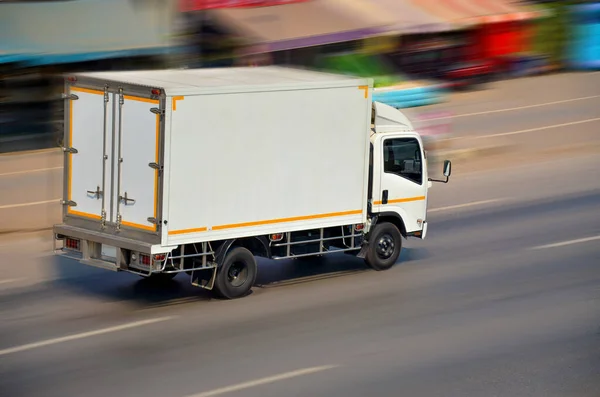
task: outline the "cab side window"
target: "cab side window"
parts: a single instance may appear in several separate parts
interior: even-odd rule
[[[384,141],[384,146],[383,150],[384,158],[384,172],[394,174],[407,179],[422,186],[423,180],[423,171],[421,149],[418,140],[414,138],[392,138]]]

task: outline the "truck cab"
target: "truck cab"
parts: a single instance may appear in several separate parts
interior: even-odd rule
[[[432,186],[432,182],[440,182],[447,183],[451,172],[451,163],[446,159],[443,172],[446,180],[437,180],[429,177],[427,159],[422,140],[410,121],[402,112],[386,104],[373,101],[372,120],[372,127],[370,139],[370,164],[369,187],[370,223],[372,227],[370,242],[371,250],[366,253],[368,262],[373,266],[379,264],[383,271],[387,266],[384,256],[389,255],[390,267],[397,259],[395,247],[401,240],[392,226],[405,238],[410,237],[425,238],[427,233],[427,209],[428,189]],[[380,258],[368,258],[369,252],[380,251]],[[382,228],[388,230],[380,236],[378,230]],[[399,254],[400,247],[396,247]]]

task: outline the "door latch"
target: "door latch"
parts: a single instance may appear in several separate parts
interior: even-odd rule
[[[87,193],[93,195],[99,200],[101,196],[102,194],[103,196],[103,191],[100,190],[99,186],[96,187],[98,188],[94,191],[92,191],[88,190]]]
[[[131,202],[133,204],[135,204],[135,199],[128,198],[127,196],[127,192],[125,192],[123,196],[119,196],[119,200],[124,202],[125,205],[127,205]]]

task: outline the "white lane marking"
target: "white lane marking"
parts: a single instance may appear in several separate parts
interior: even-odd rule
[[[145,320],[124,324],[117,326],[76,334],[66,336],[32,343],[0,350],[0,356],[6,355],[42,347],[46,346],[89,337],[110,333],[155,323],[162,322],[175,318],[170,316],[168,317],[163,317]]]
[[[497,199],[484,200],[456,205],[449,206],[436,208],[427,210],[427,212],[438,212],[457,209],[469,207],[474,206],[476,206],[503,201],[507,199],[501,198]]]
[[[327,365],[325,366],[321,366],[302,369],[272,376],[258,379],[251,381],[212,390],[188,396],[189,397],[211,397],[246,389],[287,379],[306,375],[339,367],[338,365]]]
[[[509,108],[492,110],[486,111],[463,114],[454,115],[428,119],[428,120],[436,120],[449,119],[482,115],[514,111],[532,108],[555,105],[572,102],[593,99],[600,98],[600,95],[595,95],[591,96],[556,101],[538,104],[530,105],[526,105],[518,107]]]
[[[22,207],[52,203],[60,203],[61,199],[52,199],[54,200],[49,200],[34,202],[25,203],[17,204],[13,204],[0,206],[0,209],[5,209]]]
[[[522,130],[500,133],[488,135],[462,136],[458,136],[450,138],[442,139],[440,141],[449,141],[465,139],[481,139],[497,137],[514,135],[550,129],[558,128],[575,125],[593,122],[600,121],[600,118],[592,118],[594,119],[589,119],[571,122],[540,127]]]
[[[18,278],[20,279],[8,279],[0,280],[0,285],[12,283],[22,280],[22,279]]]
[[[63,169],[62,165],[59,167],[55,167],[43,168],[39,169],[27,170],[12,172],[0,174],[0,177],[25,174],[31,173],[35,173],[49,171],[61,169]]]
[[[594,236],[592,237],[584,238],[573,240],[566,241],[550,244],[533,247],[532,249],[543,249],[560,247],[565,246],[582,243],[598,240],[600,240],[600,236]]]

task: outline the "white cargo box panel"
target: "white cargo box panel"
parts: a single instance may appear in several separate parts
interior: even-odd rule
[[[170,245],[291,231],[366,222],[369,143],[372,80],[279,67],[212,69],[90,73],[83,76],[100,80],[115,81],[162,90],[166,96],[162,194],[162,245]]]

